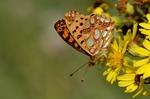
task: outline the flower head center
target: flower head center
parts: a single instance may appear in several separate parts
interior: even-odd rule
[[[123,62],[123,56],[121,52],[117,52],[109,54],[109,62],[113,67],[115,69],[121,66],[122,66]]]

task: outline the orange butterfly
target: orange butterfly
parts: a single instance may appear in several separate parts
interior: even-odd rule
[[[104,57],[104,56],[111,41],[113,37],[114,23],[111,18],[109,18],[104,15],[99,15],[95,14],[85,15],[78,13],[80,12],[72,11],[68,11],[70,12],[66,13],[63,19],[56,22],[54,26],[59,35],[63,38],[62,39],[66,41],[66,42],[77,50],[91,57],[89,64],[96,64],[99,60],[100,58]]]

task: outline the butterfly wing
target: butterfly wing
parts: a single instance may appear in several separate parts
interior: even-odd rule
[[[54,27],[57,32],[66,43],[67,43],[82,53],[89,55],[89,54],[80,47],[71,34],[68,29],[66,23],[64,19],[57,21],[54,26]]]
[[[94,56],[99,53],[102,49],[106,49],[108,46],[113,36],[112,32],[113,28],[113,23],[111,19],[104,16],[100,16],[95,14],[90,14],[92,15],[87,16],[80,14],[76,14],[75,17],[68,16],[65,20],[67,24],[67,26],[71,34],[76,41],[83,49],[84,50],[89,54],[91,55],[89,56]],[[70,22],[68,22],[70,17],[72,18],[72,21]],[[71,13],[70,15],[72,15]]]
[[[64,17],[66,24],[70,26],[74,21],[76,17],[77,17],[81,14],[79,12],[75,11],[70,11],[66,13],[65,13]]]

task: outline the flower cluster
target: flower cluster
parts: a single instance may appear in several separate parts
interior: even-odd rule
[[[109,47],[105,63],[106,69],[103,73],[103,74],[106,78],[106,80],[112,84],[117,81],[119,87],[124,87],[125,89],[125,93],[134,93],[133,97],[138,96],[136,95],[142,94],[146,97],[149,93],[146,89],[145,85],[150,83],[150,4],[149,0],[118,0],[118,2],[117,6],[113,5],[110,3],[101,0],[98,2],[97,0],[93,6],[88,9],[89,12],[98,14],[102,14],[102,13],[109,16],[111,15],[110,9],[115,8],[116,10],[116,14],[112,15],[113,20],[114,19],[116,27],[116,32],[113,40]]]

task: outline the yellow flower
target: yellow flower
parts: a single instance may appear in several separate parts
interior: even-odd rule
[[[118,82],[118,86],[121,87],[126,87],[125,92],[126,93],[130,93],[134,92],[136,93],[132,96],[135,97],[141,93],[145,96],[149,95],[147,94],[149,93],[145,90],[144,85],[144,80],[142,75],[139,75],[134,72],[134,69],[132,72],[121,75],[117,77]]]
[[[128,42],[132,44],[135,38],[137,32],[137,28],[138,24],[136,23],[134,23],[132,30],[133,30],[132,34],[130,29],[128,30],[126,35],[124,37],[125,42],[126,41],[130,41]]]
[[[150,71],[149,73],[150,69],[150,40],[149,42],[150,38],[150,14],[147,14],[146,17],[148,21],[147,23],[142,22],[142,23],[139,24],[140,26],[144,28],[145,29],[140,28],[139,30],[140,30],[142,34],[146,35],[146,39],[144,39],[142,45],[144,46],[142,47],[135,44],[132,44],[132,45],[129,50],[129,52],[133,55],[138,56],[143,58],[139,60],[135,60],[133,63],[134,67],[137,67],[138,68],[136,72],[138,74],[143,75],[144,80],[145,79],[149,77],[150,77]]]
[[[105,65],[109,67],[103,74],[105,77],[107,74],[106,80],[112,84],[113,84],[114,81],[116,81],[116,79],[123,65],[124,60],[125,58],[124,59],[124,54],[126,51],[126,49],[128,42],[124,42],[124,39],[123,41],[120,37],[118,40],[118,43],[115,39],[111,45],[111,50],[108,55],[107,60],[107,64]]]
[[[111,51],[108,53],[107,62],[106,66],[110,67],[105,71],[104,71],[103,75],[106,76],[106,80],[112,84],[116,81],[116,79],[119,74],[121,69],[123,69],[123,67],[128,66],[128,62],[127,59],[124,54],[125,54],[126,51],[129,44],[130,43],[132,42],[136,34],[137,28],[137,24],[134,24],[133,29],[133,33],[131,33],[131,30],[128,30],[127,34],[124,37],[124,39],[121,39],[120,36],[117,43],[117,39],[116,41],[115,39],[111,45]]]
[[[150,78],[150,41],[146,39],[143,41],[143,47],[141,47],[137,45],[132,46],[130,50],[131,53],[135,55],[140,56],[143,58],[139,60],[135,60],[133,63],[134,67],[138,67],[138,70],[135,72],[138,74],[142,74],[144,79],[148,78],[149,76]]]
[[[146,17],[148,21],[147,23],[143,22],[139,24],[141,27],[144,27],[139,29],[142,34],[146,35],[146,39],[147,37],[150,41],[150,14],[147,14]],[[144,28],[144,29],[143,30],[143,28]]]
[[[144,91],[144,83],[147,81],[145,80],[150,78],[150,41],[148,40],[150,37],[150,14],[147,14],[146,16],[148,20],[148,23],[140,23],[139,25],[145,29],[138,29],[142,32],[141,33],[146,35],[146,38],[143,40],[142,45],[143,46],[140,46],[133,42],[131,43],[128,51],[133,55],[136,56],[138,56],[138,60],[134,60],[133,63],[133,68],[137,70],[134,70],[134,72],[130,73],[123,74],[127,77],[127,74],[129,79],[131,77],[132,79],[134,78],[134,80],[131,81],[135,83],[129,84],[131,85],[126,85],[124,84],[124,88],[125,87],[126,87],[126,91],[124,92],[132,92],[136,91],[136,94],[132,97],[134,97],[141,93],[144,95],[146,95],[149,93],[146,91]],[[118,80],[120,80],[120,81],[119,85],[123,87],[123,85],[120,84],[121,82],[122,84],[125,83],[129,83],[131,80],[131,79],[129,80],[123,80],[124,76],[120,76],[119,78],[118,76]],[[132,77],[131,75],[132,73]],[[129,76],[130,74],[130,77]]]
[[[129,51],[132,55],[137,56],[144,57],[148,57],[150,55],[150,51],[145,48],[141,47],[138,45],[134,43],[133,43],[131,47],[130,45]]]

